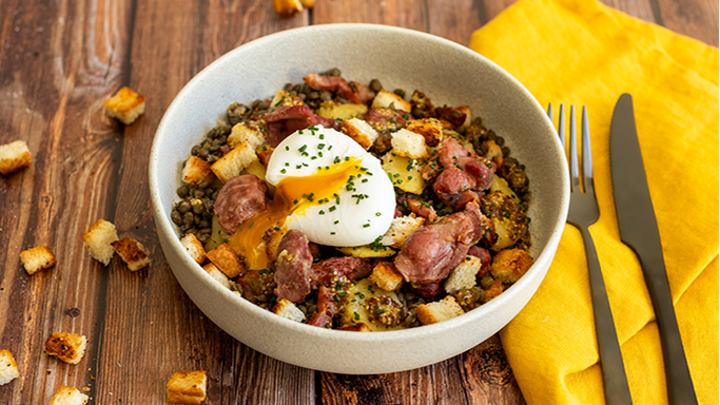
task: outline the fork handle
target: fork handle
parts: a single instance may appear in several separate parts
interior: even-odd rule
[[[632,401],[615,326],[596,249],[590,233],[587,227],[580,227],[585,247],[595,322],[605,399],[606,404],[631,405]]]

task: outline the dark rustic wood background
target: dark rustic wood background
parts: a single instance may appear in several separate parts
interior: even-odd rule
[[[261,404],[524,404],[497,336],[455,358],[417,370],[374,376],[352,376],[318,372],[278,362],[240,344],[205,318],[177,284],[165,260],[155,234],[147,178],[148,156],[157,124],[172,99],[192,76],[228,50],[262,36],[294,27],[335,22],[368,22],[400,26],[431,33],[467,45],[473,32],[514,2],[510,0],[317,0],[314,9],[284,20],[275,15],[271,0],[60,0],[52,1],[0,0],[0,145],[20,138],[27,142],[35,158],[30,169],[0,178],[0,348],[13,352],[22,376],[0,388],[0,404],[46,404],[60,384],[86,389],[92,404],[165,404],[165,384],[174,370],[208,370],[208,404],[256,403]],[[603,0],[607,5],[717,47],[718,43],[718,2],[714,0]],[[148,248],[153,261],[151,268],[132,274],[118,258],[107,269],[89,257],[82,247],[82,233],[99,217],[115,222],[120,236],[134,237]],[[103,116],[103,101],[125,84],[148,97],[146,114],[127,128]],[[89,340],[87,353],[79,365],[67,365],[43,353],[44,342],[53,331],[84,333]],[[42,244],[50,246],[59,260],[55,268],[28,277],[19,262],[20,251]]]

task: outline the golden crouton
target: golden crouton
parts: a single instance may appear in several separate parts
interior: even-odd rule
[[[56,258],[51,250],[46,246],[39,246],[21,252],[20,257],[22,264],[29,275],[32,275],[41,270],[49,268],[56,264]]]
[[[195,235],[190,233],[184,236],[180,241],[181,243],[189,253],[193,259],[199,264],[202,264],[205,260],[206,256],[206,252],[203,244],[199,241]]]
[[[207,380],[206,371],[179,371],[172,374],[167,384],[167,403],[199,405],[206,398]]]
[[[283,226],[281,227],[275,227],[270,229],[263,235],[263,239],[266,243],[266,252],[269,258],[275,258],[277,254],[277,249],[280,243],[285,235],[288,231],[287,226]]]
[[[11,352],[7,350],[0,350],[0,386],[4,385],[8,383],[19,376],[18,366]]]
[[[491,160],[496,157],[503,157],[503,153],[501,147],[493,140],[488,140],[483,143],[487,147],[487,151],[484,156],[488,159]]]
[[[471,125],[472,121],[471,110],[469,106],[460,106],[456,108],[456,109],[461,112],[465,113],[466,115],[465,121],[457,128],[459,129],[465,129]]]
[[[483,288],[484,292],[484,296],[481,303],[485,303],[498,296],[504,291],[504,287],[501,279],[495,279],[489,287]]]
[[[245,269],[245,265],[227,243],[224,243],[207,252],[207,257],[213,264],[230,278],[232,279],[244,273]]]
[[[425,218],[416,216],[414,213],[407,216],[397,217],[392,220],[390,227],[383,237],[381,243],[385,245],[400,249],[410,235],[425,223]]]
[[[118,254],[128,266],[129,270],[136,271],[150,265],[150,259],[146,254],[144,246],[139,242],[133,239],[126,237],[120,239],[111,243],[113,247]]]
[[[58,357],[61,360],[70,364],[78,364],[82,358],[85,352],[87,341],[85,336],[63,332],[54,332],[47,340],[45,344],[45,350],[47,354]]]
[[[290,106],[305,105],[304,101],[300,97],[285,90],[279,90],[274,97],[270,105],[272,109],[276,109],[283,106]]]
[[[261,124],[256,121],[244,121],[236,124],[232,127],[231,134],[229,135],[227,140],[229,145],[233,148],[246,141],[250,147],[255,150],[261,145],[263,144],[266,138],[266,134]]]
[[[231,287],[229,278],[212,263],[207,263],[203,268],[211,277],[217,281],[226,288],[230,289]]]
[[[498,252],[494,257],[490,267],[490,272],[494,278],[500,279],[506,283],[514,283],[531,267],[534,261],[532,257],[525,250],[519,249],[506,249]]]
[[[395,268],[392,262],[382,261],[377,264],[368,278],[370,281],[380,288],[386,291],[396,291],[402,286],[403,280],[402,276]]]
[[[408,121],[406,128],[407,130],[417,134],[422,135],[427,146],[437,146],[443,138],[443,125],[441,121],[435,118],[425,118]]]
[[[347,121],[353,118],[364,116],[367,112],[368,108],[365,104],[344,103],[334,100],[329,100],[321,103],[317,109],[316,114],[321,117],[330,118],[340,121]]]
[[[254,161],[258,159],[257,155],[254,148],[252,148],[248,142],[242,142],[229,152],[214,163],[212,164],[211,169],[215,174],[223,183],[227,182],[230,178],[237,176]]]
[[[16,171],[21,170],[30,166],[32,161],[29,149],[25,141],[17,140],[8,144],[0,145],[0,173],[6,175]]]
[[[424,325],[432,324],[444,321],[456,317],[465,313],[454,297],[449,295],[444,298],[443,300],[426,304],[420,305],[416,308],[416,315],[419,321]]]
[[[139,94],[127,87],[122,87],[116,94],[116,95],[106,101],[105,106],[110,116],[114,117],[122,122],[126,125],[132,124],[138,117],[144,113],[145,109],[145,97]]]
[[[414,159],[418,159],[427,156],[427,149],[425,139],[422,135],[412,132],[406,129],[402,129],[393,133],[391,143],[393,152],[400,156],[405,156]]]
[[[111,243],[118,240],[116,229],[113,223],[106,221],[102,219],[98,219],[83,235],[84,247],[92,257],[107,266],[110,262],[115,251]]]
[[[273,0],[273,5],[276,13],[283,17],[290,17],[303,10],[303,3],[299,0]]]
[[[364,120],[356,118],[352,118],[342,122],[340,130],[358,143],[367,151],[374,143],[378,136],[377,131]]]
[[[411,112],[411,104],[403,99],[402,97],[394,93],[391,93],[383,89],[381,89],[376,95],[371,105],[371,108],[390,108],[407,112]]]
[[[448,294],[452,294],[459,290],[470,289],[476,285],[476,276],[482,267],[482,263],[481,259],[475,256],[468,255],[451,272],[444,283],[444,289]]]
[[[214,180],[214,175],[208,162],[195,156],[191,156],[185,163],[182,173],[182,180],[186,183],[197,185],[202,181],[210,184]]]
[[[88,403],[89,397],[86,395],[80,392],[77,388],[65,386],[61,386],[54,394],[50,401],[48,405],[84,405]]]
[[[286,299],[282,298],[272,307],[272,312],[280,316],[293,321],[298,322],[302,322],[305,317],[305,314],[291,302]]]

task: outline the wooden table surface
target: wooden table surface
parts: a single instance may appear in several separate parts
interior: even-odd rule
[[[0,145],[22,138],[33,153],[33,166],[21,172],[0,177],[0,349],[11,350],[20,368],[20,377],[0,388],[0,404],[47,404],[60,384],[80,388],[91,397],[90,404],[165,404],[165,384],[174,370],[208,370],[208,404],[402,404],[525,404],[497,336],[452,359],[413,371],[373,376],[353,376],[318,372],[278,362],[241,344],[214,325],[192,303],[175,280],[162,253],[155,230],[148,187],[148,157],[156,128],[168,104],[191,77],[225,52],[261,36],[299,26],[337,22],[367,22],[400,26],[427,32],[467,45],[472,33],[514,2],[510,0],[383,0],[317,0],[314,9],[284,20],[275,14],[271,0],[62,0],[52,1],[0,0]],[[603,0],[607,5],[718,47],[718,2],[714,0]],[[107,268],[90,258],[83,248],[82,233],[99,217],[114,222],[120,235],[134,237],[147,247],[153,262],[150,269],[132,273],[117,259]],[[146,114],[131,126],[121,125],[103,115],[103,101],[125,84],[137,90],[148,98]],[[44,342],[53,331],[72,331],[89,337],[86,355],[78,365],[65,364],[43,353]],[[39,245],[49,245],[59,260],[55,267],[29,277],[19,261],[20,251]]]

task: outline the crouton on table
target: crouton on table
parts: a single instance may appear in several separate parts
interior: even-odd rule
[[[102,219],[98,219],[83,235],[84,247],[92,257],[107,266],[110,262],[115,252],[115,248],[111,244],[118,240],[115,225]]]
[[[47,354],[58,357],[61,360],[70,364],[78,364],[84,355],[86,347],[87,341],[86,337],[77,334],[73,334],[66,332],[54,332],[47,340],[45,344],[45,350]]]
[[[138,93],[127,87],[123,87],[111,98],[105,102],[105,106],[109,115],[121,121],[126,125],[130,125],[141,115],[145,112],[145,97]]]
[[[29,167],[31,163],[31,155],[27,145],[23,140],[17,140],[8,144],[0,145],[0,173],[4,175]]]
[[[86,395],[81,393],[77,388],[65,386],[61,386],[54,394],[51,400],[48,405],[84,405],[88,403],[89,397]]]
[[[32,275],[41,270],[49,268],[56,264],[56,257],[48,246],[39,246],[21,252],[20,257],[22,264],[29,275]]]
[[[144,246],[139,242],[133,239],[126,237],[120,239],[111,243],[113,247],[118,254],[128,266],[131,271],[136,271],[150,265],[150,259],[146,254]]]
[[[0,350],[0,385],[4,385],[8,383],[19,376],[18,366],[11,352],[7,350]]]
[[[167,385],[167,402],[169,403],[198,405],[205,400],[207,384],[206,371],[179,371],[173,373]]]

